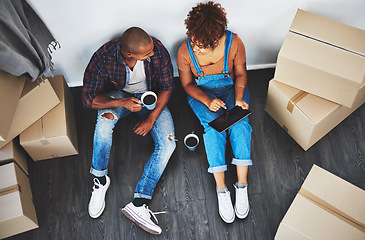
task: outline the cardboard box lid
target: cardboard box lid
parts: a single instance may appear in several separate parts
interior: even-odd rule
[[[67,134],[66,118],[65,107],[65,82],[62,76],[57,76],[49,80],[61,103],[59,104],[41,118],[34,123],[21,134],[21,142],[41,141],[54,137],[62,136]],[[59,123],[65,123],[63,124],[57,124]]]
[[[360,55],[365,57],[365,31],[345,24],[334,20],[299,9],[294,19],[290,28],[290,31],[298,33],[318,40]]]
[[[309,94],[303,91],[273,80],[272,81],[272,86],[278,89],[288,100],[287,110],[291,112],[294,107],[296,107],[315,124],[317,124],[332,112],[336,110],[340,105],[311,94]]]
[[[364,239],[365,232],[360,229],[355,227],[330,213],[306,198],[298,194],[293,201],[289,209],[281,223],[275,236],[275,240],[308,240],[312,239],[319,240],[353,240]]]
[[[351,184],[331,173],[315,165],[313,165],[298,194],[300,194],[310,199],[329,211],[335,212],[345,218],[350,220],[354,224],[362,226],[364,232],[365,230],[365,191]]]
[[[0,222],[17,217],[21,216],[26,215],[35,222],[37,222],[34,205],[33,206],[32,195],[29,180],[27,177],[15,163],[11,163],[4,165],[0,166]]]
[[[10,164],[0,166],[0,238],[6,238],[13,235],[36,228],[38,227],[38,223],[35,208],[33,201],[29,180],[25,174],[20,169],[15,163],[8,163]]]
[[[49,78],[49,80],[56,93],[60,100],[60,104],[53,109],[49,112],[43,117],[43,124],[45,129],[46,129],[45,133],[45,137],[48,138],[55,137],[67,134],[67,123],[68,119],[66,119],[66,106],[65,91],[69,90],[66,82],[62,75],[59,75],[52,78]],[[66,124],[54,124],[58,122],[63,122]]]
[[[0,148],[0,162],[1,164],[8,163],[14,161],[18,164],[27,175],[30,173],[28,171],[27,156],[24,149],[20,146],[19,138],[17,137],[11,141],[6,145],[4,147]]]
[[[58,104],[60,101],[55,92],[53,88],[47,79],[39,84],[39,86],[37,82],[31,82],[27,81],[25,85],[15,113],[13,121],[10,129],[9,134],[8,140],[4,142],[0,142],[0,148],[4,146],[23,131],[26,129],[46,113]]]
[[[365,57],[354,54],[349,54],[349,52],[344,50],[322,42],[314,40],[292,32],[289,32],[286,37],[279,53],[279,58],[283,57],[290,60],[304,65],[310,67],[315,70],[319,70],[324,73],[318,73],[316,77],[320,80],[320,78],[333,78],[338,77],[347,81],[352,81],[356,89],[358,89],[363,85],[365,77]],[[347,86],[343,83],[343,87]],[[363,44],[365,45],[365,39]],[[328,75],[323,75],[325,73]]]
[[[10,159],[14,158],[14,144],[12,140],[11,142],[10,142],[6,145],[0,149],[0,161],[3,160]]]
[[[25,77],[17,77],[10,74],[6,72],[0,70],[0,85],[1,83],[0,92],[0,113],[1,111],[0,118],[0,141],[4,141],[7,139],[11,124],[13,120],[20,96],[22,92],[23,87],[25,83]]]

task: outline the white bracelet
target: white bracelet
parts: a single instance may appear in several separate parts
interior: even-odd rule
[[[246,87],[242,85],[238,85],[237,87],[236,85],[236,88],[239,87],[245,88]]]

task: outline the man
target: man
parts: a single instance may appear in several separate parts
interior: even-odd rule
[[[82,97],[84,106],[88,108],[98,109],[98,116],[94,136],[92,165],[90,173],[94,175],[94,184],[89,206],[89,215],[93,218],[100,217],[105,207],[105,195],[111,181],[107,173],[107,169],[112,141],[113,130],[118,120],[133,112],[141,119],[133,129],[134,133],[143,136],[150,132],[154,140],[155,149],[145,166],[144,172],[135,189],[133,201],[127,204],[122,210],[124,214],[142,228],[153,234],[158,234],[162,232],[161,228],[151,220],[151,216],[155,217],[153,213],[149,210],[147,205],[153,194],[154,189],[164,170],[176,146],[175,142],[173,121],[167,104],[174,87],[173,70],[169,54],[161,42],[151,37],[143,30],[137,27],[132,27],[125,31],[121,37],[106,43],[94,53],[85,71]],[[148,90],[154,91],[157,95],[156,107],[152,110],[143,107],[140,100],[141,95]]]

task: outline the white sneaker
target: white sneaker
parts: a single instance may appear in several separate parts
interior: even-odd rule
[[[217,193],[218,199],[218,201],[219,213],[222,219],[227,223],[231,223],[234,221],[235,217],[235,216],[231,199],[230,194],[231,193],[227,190],[223,193]]]
[[[241,219],[246,218],[249,212],[249,206],[248,195],[247,190],[248,186],[241,188],[236,187],[236,184],[234,184],[236,191],[235,210],[236,216]]]
[[[105,174],[106,180],[106,184],[102,185],[98,179],[96,178],[93,179],[94,184],[88,208],[89,213],[90,217],[94,218],[98,218],[103,212],[105,207],[105,198],[106,192],[110,184],[110,178],[106,175]]]
[[[122,210],[123,214],[128,218],[134,222],[140,227],[144,230],[152,234],[156,234],[157,235],[161,234],[162,230],[162,229],[150,219],[152,215],[155,220],[157,224],[159,222],[155,216],[155,214],[166,213],[164,212],[160,212],[154,213],[149,209],[147,205],[144,204],[144,205],[140,207],[137,207],[131,202],[125,206]]]

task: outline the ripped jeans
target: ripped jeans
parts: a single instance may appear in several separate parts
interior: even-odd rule
[[[134,197],[141,198],[151,199],[155,188],[172,154],[176,147],[173,121],[169,110],[166,106],[163,110],[154,124],[150,132],[153,138],[155,147],[154,151],[145,165],[143,174],[136,187]],[[90,170],[90,173],[98,177],[106,175],[112,141],[113,130],[118,120],[130,114],[131,112],[125,108],[121,107],[109,109],[102,109],[98,110],[98,115],[94,135],[92,166]],[[104,95],[117,99],[122,98],[135,97],[139,99],[143,93],[132,94],[122,91],[113,91]],[[134,113],[142,120],[148,117],[151,111],[143,107],[141,111]],[[103,116],[104,113],[112,113],[114,118],[113,120]],[[129,171],[133,171],[131,168]]]

